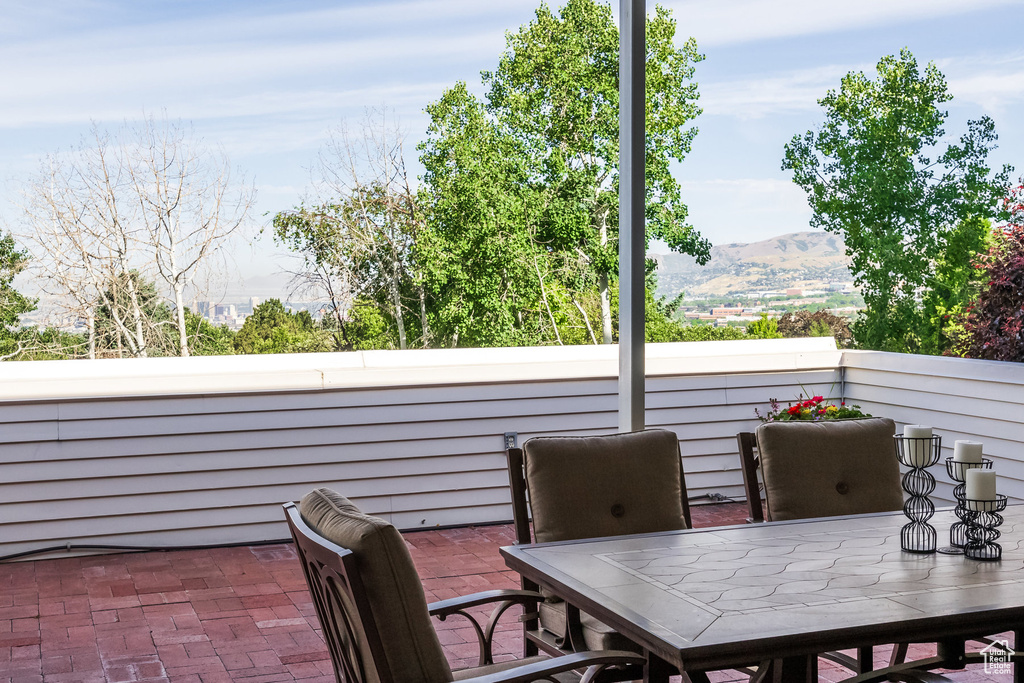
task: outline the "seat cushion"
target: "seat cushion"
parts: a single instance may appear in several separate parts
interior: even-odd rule
[[[682,504],[682,472],[677,436],[663,429],[606,436],[564,437],[539,437],[527,440],[523,446],[526,479],[536,541],[543,542],[685,529]]]
[[[757,428],[756,435],[768,509],[772,520],[786,520],[900,510],[903,504],[899,467],[894,443],[895,423],[887,418],[827,421],[793,421],[764,423]]]
[[[353,552],[362,582],[394,681],[414,683],[438,683],[452,680],[452,675],[429,617],[424,591],[404,541],[394,526],[384,520],[363,514],[348,499],[329,489],[322,488],[305,495],[298,509],[305,523],[326,539]]]
[[[530,664],[545,661],[551,658],[546,655],[539,655],[531,657],[518,659],[508,660],[487,665],[457,670],[453,672],[454,680],[459,681],[486,675],[503,672]],[[566,683],[575,683],[579,681],[579,677],[569,672],[565,679]]]
[[[584,642],[588,650],[621,650],[637,652],[641,652],[642,648],[609,626],[586,613],[581,611],[580,618]],[[565,637],[566,631],[566,606],[564,602],[556,598],[551,598],[539,604],[539,618],[540,626],[551,633]]]

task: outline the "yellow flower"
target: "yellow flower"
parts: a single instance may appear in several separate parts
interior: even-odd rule
[[[808,418],[811,416],[811,411],[809,408],[805,408],[800,411],[801,417]]]
[[[839,409],[838,408],[837,406],[833,405],[829,405],[826,410],[826,413],[831,414],[837,413]]]

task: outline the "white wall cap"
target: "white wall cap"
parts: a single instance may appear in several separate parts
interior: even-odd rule
[[[424,350],[167,358],[0,362],[0,401],[308,390],[399,386],[606,378],[618,377],[618,347],[614,345]],[[841,356],[832,338],[811,338],[656,344],[645,345],[647,376],[790,370],[838,366]]]
[[[843,352],[842,364],[847,367],[871,369],[925,375],[1020,384],[1024,383],[1024,363],[973,359],[941,356],[934,356],[886,352],[848,350]]]

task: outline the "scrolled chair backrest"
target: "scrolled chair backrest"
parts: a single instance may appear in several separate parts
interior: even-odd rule
[[[454,678],[431,623],[422,586],[403,539],[394,526],[384,520],[366,515],[342,495],[322,487],[306,495],[298,506],[288,503],[285,510],[338,680],[345,683],[448,683]]]

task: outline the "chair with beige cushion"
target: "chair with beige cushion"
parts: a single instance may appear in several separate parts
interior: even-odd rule
[[[902,510],[903,502],[900,472],[893,438],[896,428],[893,420],[885,417],[849,420],[816,421],[779,421],[760,424],[755,433],[741,433],[737,435],[750,515],[748,521],[778,521]],[[840,653],[829,653],[822,655],[859,673],[871,669],[872,648],[863,648],[855,659]],[[906,655],[906,645],[894,646],[891,664],[902,664]],[[762,515],[762,503],[757,480],[758,469],[762,479],[766,512]]]
[[[517,543],[532,543],[530,524],[532,511],[533,535],[537,543],[685,529],[690,527],[690,513],[677,436],[668,430],[654,429],[646,431],[602,436],[537,437],[507,451]],[[636,649],[635,645],[613,629],[552,596],[546,596],[535,619],[526,621],[527,655],[539,649],[554,653],[558,652],[609,649]],[[537,586],[524,580],[523,589],[536,590]]]
[[[542,660],[538,658],[495,664],[491,662],[490,641],[496,619],[512,604],[535,605],[539,595],[519,590],[490,591],[427,605],[423,589],[402,536],[389,522],[362,514],[348,499],[328,489],[318,489],[305,496],[297,508],[293,503],[284,504],[285,511],[339,683],[447,683],[453,680],[524,683],[537,680],[552,680],[556,674],[587,668],[584,682],[606,674],[609,666],[628,667],[616,675],[620,680],[626,671],[637,677],[645,659],[629,652],[593,652]],[[488,603],[499,603],[487,627],[472,622],[481,643],[480,667],[452,673],[429,618],[459,615],[472,619],[465,609]]]
[[[894,421],[885,417],[854,420],[769,422],[761,424],[755,431],[769,519],[777,521],[902,510],[904,503],[893,435],[896,429]]]
[[[761,474],[768,521],[778,521],[903,510],[901,478],[893,436],[896,432],[895,421],[885,418],[813,422],[809,421],[780,421],[760,424],[755,433],[738,433],[741,460],[751,517],[748,521],[761,521],[761,500],[758,492],[757,471]],[[868,673],[873,666],[872,647],[860,648],[856,660],[841,653],[827,653],[823,656],[860,673],[858,681],[882,680],[887,676],[893,681],[898,674],[908,680],[934,681],[942,678],[922,670],[948,663],[948,659],[940,657],[905,663],[908,650],[906,642],[894,645],[888,668]],[[963,661],[977,661],[977,656],[965,655]],[[986,645],[992,640],[975,638]]]

